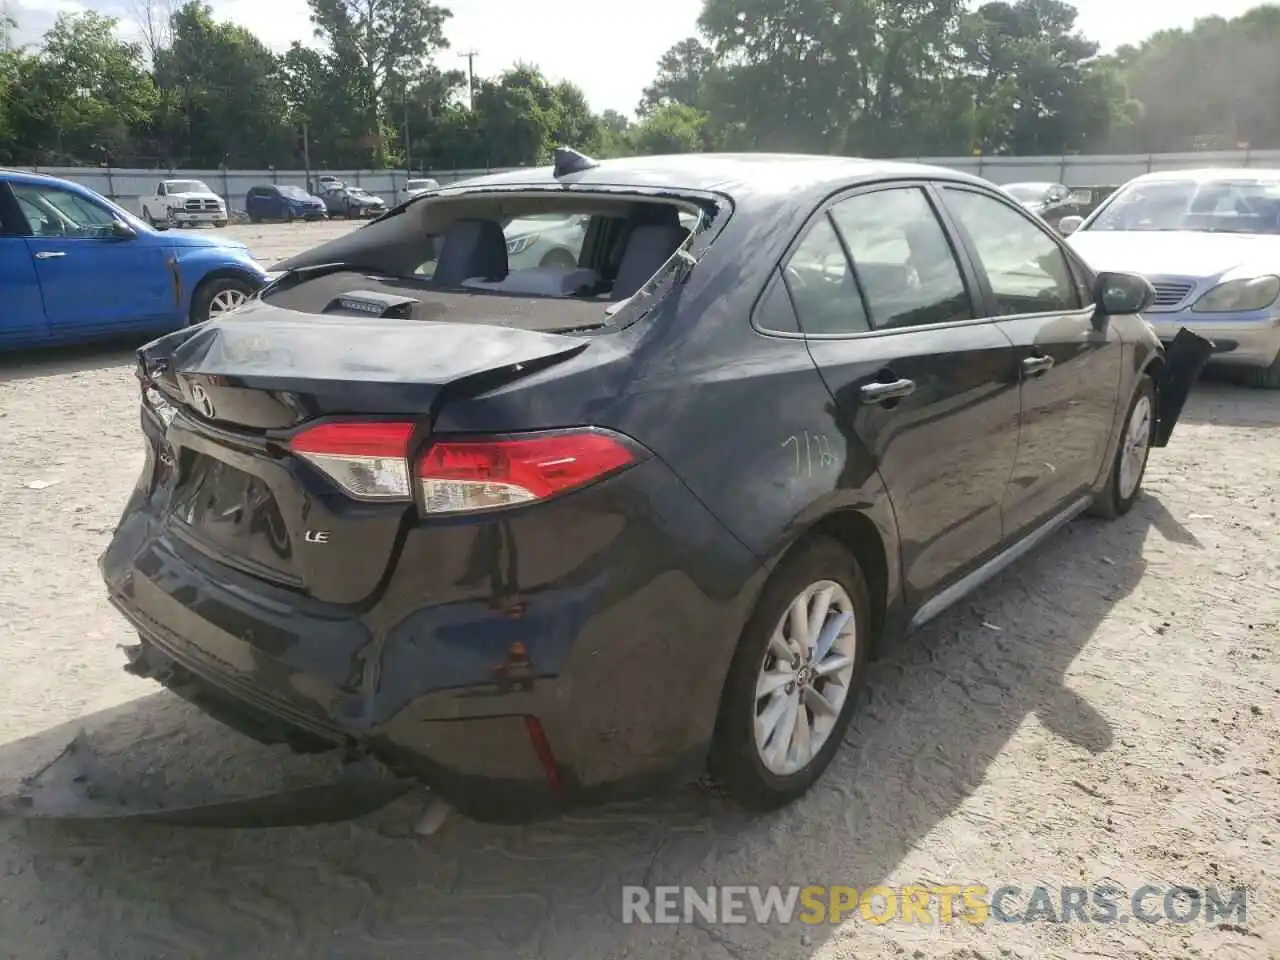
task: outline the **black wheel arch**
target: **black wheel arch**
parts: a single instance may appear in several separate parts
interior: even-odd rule
[[[896,529],[887,530],[883,521],[879,523],[865,510],[857,506],[843,505],[828,508],[792,527],[790,534],[770,558],[767,566],[771,574],[791,555],[814,539],[829,539],[841,545],[854,556],[867,582],[872,608],[873,653],[895,632],[893,612],[901,608]],[[753,610],[759,595],[758,590],[750,605]]]

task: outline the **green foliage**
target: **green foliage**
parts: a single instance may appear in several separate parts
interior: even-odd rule
[[[632,118],[612,110],[595,115],[579,87],[550,79],[528,62],[476,82],[473,110],[467,106],[465,74],[436,65],[450,11],[432,0],[308,0],[319,48],[296,44],[279,56],[246,29],[217,20],[205,0],[132,0],[145,44],[123,41],[116,20],[93,12],[61,15],[36,50],[16,49],[10,41],[13,24],[0,18],[0,162],[141,165],[299,167],[306,155],[316,169],[408,165],[418,170],[539,164],[561,143],[601,157],[717,150],[780,150],[882,156],[1136,152],[1280,146],[1280,6],[1263,6],[1232,20],[1214,16],[1104,56],[1076,27],[1076,9],[1064,0],[996,0],[976,6],[963,0],[703,0],[697,31],[663,54]]]

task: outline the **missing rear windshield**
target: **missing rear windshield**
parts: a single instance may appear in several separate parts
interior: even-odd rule
[[[488,323],[544,330],[587,329],[606,325],[617,309],[638,294],[714,216],[714,207],[691,201],[563,192],[535,194],[467,195],[418,202],[397,216],[372,224],[352,241],[351,269],[328,273],[268,292],[265,301],[277,307],[314,314],[391,317],[409,320]]]

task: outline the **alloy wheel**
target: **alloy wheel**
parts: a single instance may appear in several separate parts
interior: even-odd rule
[[[805,769],[828,741],[845,704],[853,678],[858,642],[858,625],[853,602],[844,587],[834,581],[824,580],[812,583],[794,599],[773,632],[758,674],[756,687],[755,740],[760,759],[767,770],[777,776],[791,776]]]
[[[1133,496],[1144,470],[1149,451],[1152,423],[1152,407],[1149,396],[1143,394],[1137,399],[1130,416],[1122,442],[1119,477],[1118,493],[1121,500],[1127,500]]]
[[[243,290],[229,288],[220,291],[210,300],[209,315],[211,319],[227,314],[244,304],[248,298]]]

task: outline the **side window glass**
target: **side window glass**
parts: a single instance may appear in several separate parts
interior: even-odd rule
[[[801,332],[799,326],[794,307],[788,295],[787,288],[781,280],[779,274],[776,270],[771,276],[768,287],[756,307],[755,316],[756,325],[762,330],[780,333],[796,334]]]
[[[1078,309],[1082,303],[1065,256],[1055,240],[1029,216],[989,196],[965,190],[944,188],[946,206],[970,235],[994,295],[997,315],[1033,314]]]
[[[974,312],[953,250],[926,196],[919,188],[900,188],[855,196],[837,204],[830,213],[848,246],[870,310],[872,326],[878,329],[934,324],[970,319]]]
[[[869,328],[865,309],[847,257],[829,218],[824,216],[815,223],[783,268],[783,274],[800,326],[806,335],[865,333]]]
[[[12,184],[12,190],[28,223],[30,235],[39,237],[90,238],[109,236],[113,230],[115,218],[110,211],[69,192],[57,188],[32,186],[24,184]]]

